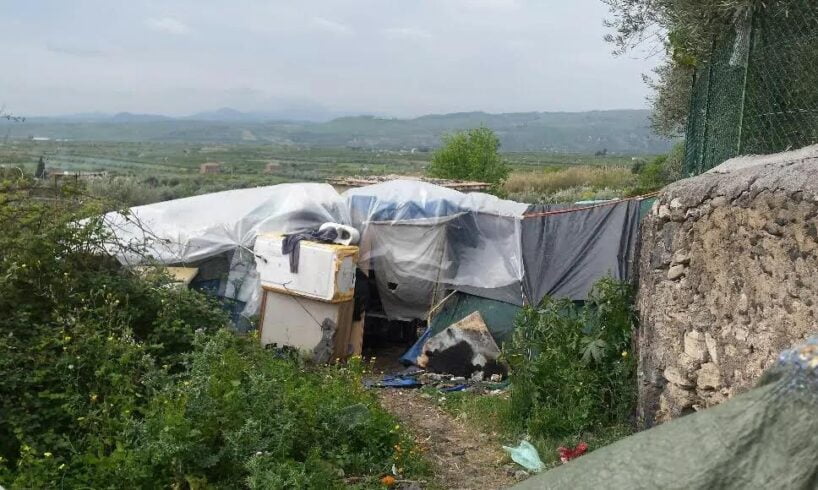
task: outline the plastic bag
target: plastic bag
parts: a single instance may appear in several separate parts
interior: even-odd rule
[[[545,467],[544,463],[540,460],[537,449],[527,441],[521,441],[521,443],[516,447],[503,446],[503,448],[511,457],[514,462],[522,466],[528,470],[537,473],[541,472]]]

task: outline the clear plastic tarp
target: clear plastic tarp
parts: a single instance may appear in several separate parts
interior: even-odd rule
[[[430,284],[441,284],[450,287],[470,287],[488,291],[496,288],[519,287],[523,277],[520,221],[529,205],[478,193],[466,194],[424,182],[404,180],[397,180],[350,190],[344,194],[353,224],[361,233],[361,252],[359,264],[362,269],[374,269],[384,307],[391,318],[424,318],[429,305],[418,300],[423,297],[427,303],[432,296],[426,291]]]
[[[239,248],[251,249],[258,234],[268,232],[288,232],[316,227],[326,222],[348,224],[350,220],[346,205],[337,192],[329,184],[283,184],[279,185],[220,192],[136,207],[127,213],[111,212],[104,217],[105,224],[115,237],[109,250],[122,263],[128,265],[142,263],[148,258],[163,264],[190,263]]]

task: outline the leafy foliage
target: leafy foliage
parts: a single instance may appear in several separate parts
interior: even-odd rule
[[[26,181],[4,181],[0,190],[0,247],[4,252],[0,266],[0,307],[5,314],[0,318],[0,416],[0,477],[5,468],[15,468],[15,486],[42,488],[62,458],[81,459],[104,472],[110,457],[114,454],[128,416],[138,414],[139,399],[149,396],[151,387],[143,382],[153,372],[170,372],[182,369],[182,354],[191,348],[194,329],[212,330],[225,323],[221,311],[200,294],[167,288],[161,278],[149,283],[123,270],[112,260],[99,253],[105,239],[99,219],[78,220],[95,211],[95,207],[83,205],[70,189],[63,189],[64,195],[46,200],[34,200],[28,193],[38,191]]]
[[[0,309],[0,458],[0,485],[13,488],[232,488],[291,488],[340,487],[342,472],[375,478],[395,465],[409,472],[418,470],[418,458],[406,436],[360,387],[360,367],[306,370],[291,360],[277,359],[254,341],[238,337],[222,328],[228,322],[221,308],[201,293],[173,287],[164,274],[135,275],[102,253],[107,236],[98,215],[99,206],[65,185],[58,195],[47,195],[31,181],[5,179],[0,184]]]
[[[635,318],[632,307],[631,285],[606,278],[596,284],[585,305],[581,307],[570,301],[546,298],[538,308],[526,308],[517,320],[517,326],[512,341],[505,345],[504,354],[511,367],[512,389],[510,415],[523,421],[530,436],[549,438],[577,435],[584,431],[626,424],[635,402],[635,365],[629,353]]]
[[[678,143],[669,154],[657,157],[652,161],[648,163],[640,163],[631,168],[637,176],[638,180],[636,187],[629,191],[629,195],[639,195],[648,193],[659,189],[682,178],[683,176],[683,171],[685,148],[684,143]]]
[[[428,170],[430,176],[438,178],[467,180],[491,183],[497,186],[501,185],[509,175],[510,169],[503,161],[499,154],[500,142],[493,131],[485,127],[479,127],[443,137],[443,145],[434,155]]]
[[[44,157],[40,155],[35,171],[35,175],[34,173],[35,178],[41,179],[46,177],[46,173]]]
[[[614,45],[616,53],[624,53],[650,42],[660,41],[667,55],[666,62],[655,70],[656,79],[647,78],[647,82],[654,90],[653,104],[654,112],[653,119],[654,127],[661,134],[669,135],[678,134],[684,126],[689,109],[693,69],[708,59],[714,36],[729,23],[747,13],[752,0],[700,0],[688,1],[666,0],[602,0],[610,7],[611,16],[606,24],[614,30],[605,38]]]
[[[137,427],[138,446],[134,463],[145,472],[143,484],[165,482],[180,485],[190,481],[239,487],[244,483],[251,488],[311,488],[329,486],[338,481],[339,470],[347,474],[378,476],[389,471],[392,463],[402,470],[414,470],[410,441],[396,429],[394,419],[376,406],[376,402],[361,386],[362,364],[358,361],[345,368],[319,369],[306,373],[290,359],[276,358],[256,345],[226,332],[221,332],[209,338],[202,336],[199,347],[191,358],[189,371],[175,383],[167,386],[151,401],[144,420]]]

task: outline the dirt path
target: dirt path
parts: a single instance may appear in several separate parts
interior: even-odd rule
[[[470,490],[506,488],[517,481],[513,474],[513,467],[506,464],[500,441],[465,424],[439,408],[433,400],[423,397],[419,390],[409,390],[382,389],[378,394],[383,406],[411,430],[433,466],[434,474],[433,482],[436,486],[447,489],[466,489]]]

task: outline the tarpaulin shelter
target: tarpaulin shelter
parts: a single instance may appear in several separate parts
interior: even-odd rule
[[[531,478],[513,487],[519,489],[643,489],[666,488],[691,489],[766,489],[770,488],[813,489],[818,485],[818,366],[818,341],[814,337],[807,344],[785,352],[780,357],[778,363],[765,374],[757,387],[718,406],[680,418],[626,438],[554,469]]]
[[[258,278],[251,249],[258,234],[268,232],[294,232],[332,222],[351,225],[361,233],[359,268],[373,272],[384,314],[391,320],[427,320],[431,307],[451,291],[517,306],[539,303],[545,294],[584,301],[595,280],[606,275],[625,280],[630,277],[638,227],[638,201],[617,201],[575,208],[532,206],[479,193],[466,194],[420,181],[397,180],[349,190],[341,195],[327,184],[290,184],[222,192],[132,208],[128,214],[110,213],[104,219],[114,237],[110,251],[124,264],[138,264],[150,260],[166,265],[199,263],[221,256],[229,263],[225,280],[217,289],[220,295],[245,303],[244,314],[251,315],[258,311]]]
[[[521,217],[529,205],[477,193],[465,194],[449,189],[418,181],[393,181],[350,190],[344,194],[349,207],[352,224],[361,231],[361,254],[359,266],[366,270],[374,269],[381,301],[387,316],[399,319],[425,319],[437,290],[452,288],[465,288],[483,297],[522,304]]]
[[[306,183],[302,184],[285,184],[220,192],[135,207],[124,213],[112,212],[105,215],[104,223],[111,236],[107,250],[125,265],[136,265],[151,262],[167,265],[177,264],[194,265],[210,262],[209,267],[219,270],[212,276],[223,275],[213,289],[220,296],[246,304],[243,314],[250,316],[258,312],[260,301],[260,288],[252,248],[256,238],[261,233],[278,231],[289,232],[316,227],[326,222],[349,223],[349,215],[345,202],[329,184]]]

